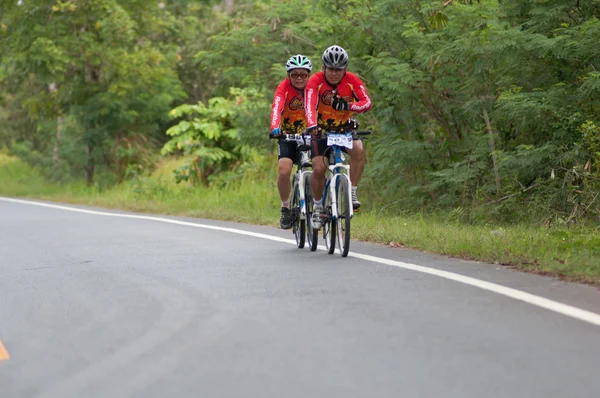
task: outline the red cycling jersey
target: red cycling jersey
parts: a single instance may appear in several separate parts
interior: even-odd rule
[[[271,115],[271,125],[270,130],[279,127],[284,132],[288,134],[299,134],[305,129],[306,125],[304,110],[304,92],[294,88],[289,79],[285,78],[278,86],[275,92]]]
[[[371,109],[372,103],[364,85],[360,78],[351,72],[346,72],[344,76],[340,82],[336,87],[332,87],[326,80],[323,72],[318,72],[311,77],[305,89],[305,107],[307,123],[308,127],[317,126],[325,131],[340,130],[347,123],[354,113],[361,113]],[[331,107],[332,101],[335,94],[339,95],[351,105],[348,111],[338,111]]]

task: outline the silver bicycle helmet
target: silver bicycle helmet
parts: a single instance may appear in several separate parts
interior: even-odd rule
[[[348,55],[346,51],[341,47],[337,45],[333,45],[325,50],[322,56],[322,61],[324,66],[329,68],[342,69],[347,67],[348,63]]]
[[[312,69],[312,64],[308,57],[300,54],[297,54],[288,59],[286,66],[286,71],[288,72],[294,69],[300,68],[308,70],[310,72]]]

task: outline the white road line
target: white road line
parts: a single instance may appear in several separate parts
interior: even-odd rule
[[[350,253],[349,256],[358,258],[368,261],[432,275],[468,285],[505,296],[579,320],[600,326],[600,314],[595,313],[528,293],[519,290],[450,272],[413,264],[357,253]],[[95,215],[126,218],[148,220],[192,227],[222,231],[296,245],[295,240],[283,238],[266,234],[258,233],[232,228],[222,227],[157,217],[139,215],[111,213],[70,207],[10,198],[0,197],[2,201],[18,203]]]

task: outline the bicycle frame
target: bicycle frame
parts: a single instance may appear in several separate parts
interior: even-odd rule
[[[306,183],[305,185],[306,176],[312,174],[310,159],[310,136],[299,134],[289,135],[285,138],[288,141],[294,141],[298,143],[297,154],[297,161],[295,165],[296,169],[295,175],[295,179],[297,186],[292,186],[292,190],[290,192],[290,200],[295,193],[299,193],[300,210],[298,216],[300,220],[306,220],[307,216],[307,208],[305,194]]]
[[[309,162],[308,160],[311,156],[304,151],[298,151],[301,158],[299,164],[296,165],[297,169],[296,171],[298,188],[300,205],[299,220],[306,220],[307,212],[306,200],[305,195],[305,190],[306,186],[305,181],[306,180],[305,175],[308,175],[309,178],[313,171],[306,168],[304,161]]]
[[[343,164],[344,156],[341,147],[337,145],[333,145],[329,147],[332,152],[329,156],[329,163],[328,168],[329,172],[323,194],[323,203],[327,203],[327,195],[329,194],[331,198],[331,220],[337,220],[339,216],[337,206],[338,199],[337,196],[337,192],[338,180],[342,178],[347,179],[348,183],[348,186],[352,186],[349,178],[350,166]],[[348,190],[347,194],[348,196],[347,200],[351,203],[351,190]],[[350,206],[350,216],[352,219],[354,212],[352,206]]]

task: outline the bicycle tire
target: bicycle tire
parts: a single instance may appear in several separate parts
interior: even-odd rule
[[[323,236],[325,241],[328,254],[334,254],[336,246],[337,224],[337,220],[332,218],[332,197],[329,193],[325,206],[327,214],[327,218],[323,225]]]
[[[313,202],[313,198],[312,193],[310,182],[310,175],[305,175],[305,189],[306,211],[306,238],[307,238],[310,251],[316,251],[318,244],[318,230],[313,230],[312,225]],[[315,234],[317,235],[315,239]]]
[[[349,193],[348,178],[339,178],[336,190],[337,194],[338,222],[337,224],[338,246],[342,257],[346,257],[349,253],[350,243],[351,219],[351,202],[349,198]]]
[[[290,201],[293,211],[293,224],[292,228],[296,239],[297,247],[301,249],[305,247],[306,228],[306,224],[305,220],[300,220],[300,212],[301,208],[300,199],[298,179],[297,175],[295,175],[293,180],[292,195],[292,200]]]
[[[309,238],[310,242],[310,250],[312,251],[316,251],[318,247],[319,234],[319,230],[312,229],[312,233]]]

